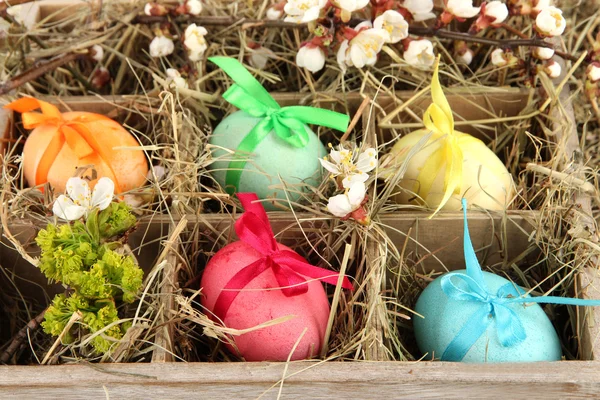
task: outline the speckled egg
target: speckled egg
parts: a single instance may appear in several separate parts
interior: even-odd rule
[[[526,332],[526,339],[517,345],[509,347],[503,347],[499,342],[495,320],[491,322],[487,329],[469,350],[462,361],[471,363],[492,362],[521,362],[554,361],[560,360],[562,355],[560,342],[554,327],[544,311],[538,304],[522,304],[512,303],[508,305],[517,315],[520,319]],[[414,330],[418,346],[423,354],[427,354],[426,359],[440,359],[446,348],[462,329],[473,314],[478,310],[482,303],[472,301],[450,300],[442,290],[441,283],[441,277],[437,277],[423,292],[416,303],[415,311],[424,317],[414,316]],[[496,293],[499,288],[511,282],[504,278],[488,272],[482,272],[490,293]]]
[[[318,355],[322,346],[330,312],[329,302],[322,283],[313,280],[308,283],[308,291],[303,294],[287,297],[278,289],[279,285],[272,270],[267,269],[252,280],[237,296],[232,303],[223,321],[225,326],[236,329],[248,329],[280,317],[295,316],[288,321],[233,337],[240,354],[246,361],[286,361],[305,328],[307,329],[290,360],[306,359]],[[212,311],[222,290],[237,272],[263,257],[260,253],[244,242],[234,242],[224,247],[211,258],[204,271],[201,283],[202,297],[201,302],[203,306]],[[278,243],[279,249],[290,249]],[[231,352],[236,351],[229,345]]]
[[[309,134],[309,142],[305,147],[301,148],[294,147],[280,138],[272,131],[259,143],[254,151],[246,157],[248,161],[245,166],[236,192],[255,192],[260,199],[278,199],[280,204],[288,205],[282,181],[286,183],[287,197],[293,202],[298,201],[306,190],[306,185],[315,186],[319,185],[323,178],[323,171],[319,159],[326,155],[327,151],[315,133],[305,125]],[[243,111],[237,111],[224,119],[215,129],[209,143],[214,146],[212,155],[216,160],[211,166],[212,175],[222,187],[226,188],[226,174],[229,163],[234,156],[223,149],[236,150],[241,142],[262,119],[251,116]],[[273,206],[274,202],[262,203],[267,210],[282,209]]]

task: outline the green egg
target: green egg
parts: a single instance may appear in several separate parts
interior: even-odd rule
[[[322,182],[324,172],[318,160],[327,154],[327,150],[315,133],[305,124],[309,137],[308,144],[302,148],[294,147],[280,138],[272,131],[258,144],[253,152],[247,156],[248,160],[242,173],[236,192],[255,192],[260,199],[273,199],[273,202],[263,203],[267,210],[274,210],[281,209],[273,205],[277,199],[280,204],[288,205],[283,180],[290,201],[297,202],[306,190],[306,185],[317,186]],[[209,141],[211,145],[223,148],[213,148],[212,154],[215,161],[211,165],[211,173],[218,183],[225,189],[226,185],[226,175],[229,163],[233,159],[233,155],[222,149],[234,151],[238,148],[241,142],[261,120],[242,111],[237,111],[224,119],[215,129]]]

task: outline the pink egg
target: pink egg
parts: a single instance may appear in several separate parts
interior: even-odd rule
[[[251,281],[237,296],[231,304],[223,323],[229,328],[240,329],[251,328],[274,319],[291,315],[296,317],[282,323],[233,337],[241,355],[247,361],[285,361],[306,327],[307,329],[290,360],[303,359],[318,355],[322,346],[329,316],[330,308],[328,299],[322,284],[315,280],[308,283],[308,291],[303,294],[287,297],[279,290],[267,290],[280,287],[272,270],[267,269]],[[215,254],[208,263],[204,272],[201,283],[202,293],[202,305],[212,311],[222,290],[233,276],[239,271],[262,257],[260,253],[246,243],[239,241],[226,246]],[[280,250],[290,250],[288,247],[278,244]]]

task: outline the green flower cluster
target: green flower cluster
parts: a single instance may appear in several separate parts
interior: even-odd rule
[[[113,241],[136,225],[136,218],[125,203],[111,203],[109,207],[102,211],[94,210],[87,218],[85,222],[77,221],[72,224],[56,225],[50,224],[37,235],[36,241],[41,249],[40,269],[49,279],[61,282],[69,286],[74,292],[68,297],[63,294],[57,295],[45,315],[45,320],[42,324],[45,332],[57,336],[61,333],[74,313],[78,311],[82,314],[82,318],[65,337],[66,342],[73,340],[73,334],[79,327],[84,326],[93,334],[99,332],[90,343],[98,353],[104,353],[109,350],[113,342],[121,338],[128,328],[128,324],[116,324],[119,319],[116,303],[120,300],[126,303],[133,302],[142,286],[143,272],[136,264],[132,256],[119,254],[116,250],[121,244]]]

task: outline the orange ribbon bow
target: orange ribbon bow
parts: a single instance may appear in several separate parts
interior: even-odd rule
[[[117,194],[121,192],[116,175],[109,162],[111,149],[98,142],[86,124],[110,119],[102,115],[90,113],[68,121],[64,119],[61,112],[52,104],[33,98],[21,98],[3,107],[22,114],[22,121],[25,129],[32,129],[44,125],[56,125],[56,130],[52,139],[43,154],[37,167],[35,181],[36,186],[46,183],[50,169],[61,150],[65,142],[80,160],[92,156],[99,156],[106,164],[110,170]],[[40,108],[42,113],[31,111]]]

